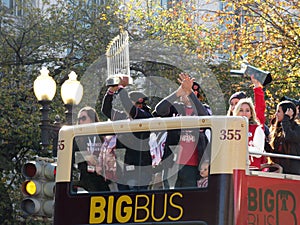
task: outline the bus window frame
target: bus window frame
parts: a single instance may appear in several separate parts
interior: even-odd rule
[[[207,149],[207,147],[212,148],[211,147],[212,137],[211,132],[212,134],[212,131],[210,127],[201,127],[197,126],[192,128],[187,127],[186,129],[181,129],[180,132],[184,130],[191,129],[199,129],[199,132],[202,132],[208,130],[210,131],[210,137],[209,137],[205,134],[208,140],[207,146],[206,145],[202,158],[200,163],[199,161],[199,173],[200,171],[200,167],[202,162],[206,160],[209,164],[208,169],[208,179],[209,181],[210,171],[210,155],[211,149]],[[72,185],[73,181],[72,178],[74,177],[73,174],[75,169],[79,172],[74,166],[72,166],[71,173],[70,191],[69,195],[79,195],[89,193],[117,193],[121,192],[123,193],[124,191],[117,190],[107,191],[87,191],[82,189],[78,192],[73,191],[73,187]],[[163,189],[165,188],[159,189],[155,189],[141,190],[138,192],[147,191],[151,191],[172,190],[179,191],[184,190],[188,190],[207,189],[208,185],[205,187],[197,187],[199,186],[191,187],[175,187],[175,181],[173,185],[171,188]],[[99,136],[100,141],[101,140],[105,137],[103,136],[112,135],[116,135],[125,134],[122,132],[118,131],[114,133],[102,134],[96,133],[92,133],[81,135],[75,135],[73,138],[73,143],[74,143],[76,138],[94,136]],[[176,149],[173,153],[174,155],[173,164],[172,168],[175,169],[174,167],[176,163],[176,157],[177,159],[179,153],[178,149],[180,146],[180,140],[178,140],[178,142],[175,148]],[[165,130],[159,130],[155,129],[157,130],[151,130],[151,132],[168,132]],[[175,131],[179,129],[172,128],[174,129],[170,129],[167,131]],[[73,144],[72,149],[73,154],[75,154],[74,148],[74,144]],[[75,156],[72,161],[72,165],[76,164],[74,163]],[[127,191],[132,193],[132,190]],[[177,176],[179,174],[175,174],[177,178]]]

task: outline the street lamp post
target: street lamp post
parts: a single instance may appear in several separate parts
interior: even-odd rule
[[[47,148],[51,138],[53,141],[53,147],[52,152],[55,158],[57,154],[57,140],[58,132],[60,128],[60,124],[59,117],[56,117],[56,120],[54,124],[50,124],[49,115],[50,105],[55,95],[56,91],[56,84],[53,78],[49,76],[49,70],[44,67],[40,71],[41,74],[38,76],[34,82],[34,93],[38,101],[41,105],[40,110],[42,114],[40,126],[41,130],[41,143],[43,150]],[[66,125],[72,125],[73,110],[73,105],[79,104],[82,98],[83,94],[83,88],[79,81],[77,81],[77,77],[76,73],[72,71],[69,75],[69,79],[65,81],[62,85],[61,90],[61,96],[65,105],[66,109]]]

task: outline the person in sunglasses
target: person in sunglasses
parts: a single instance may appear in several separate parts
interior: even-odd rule
[[[124,165],[120,164],[117,164],[117,182],[119,190],[143,190],[147,189],[152,178],[152,160],[150,152],[149,140],[150,132],[136,132],[134,133],[127,133],[117,134],[117,144],[116,150],[117,162],[124,162]],[[128,120],[140,119],[144,119],[153,117],[150,111],[150,107],[146,103],[148,97],[143,93],[134,91],[128,93],[125,87],[128,85],[128,80],[121,77],[119,85],[109,86],[103,100],[101,109],[104,115],[106,115],[111,121],[130,119]],[[115,96],[119,96],[124,110],[119,110],[113,107],[113,101]],[[124,156],[120,153],[125,149]]]
[[[76,186],[83,188],[87,191],[110,191],[109,185],[108,181],[104,179],[104,177],[96,173],[96,167],[98,162],[98,158],[101,148],[102,142],[99,136],[95,135],[90,135],[88,136],[83,136],[75,137],[74,145],[75,159],[75,165],[77,166],[80,173],[79,181]],[[77,124],[81,125],[82,124],[87,124],[101,121],[100,120],[94,108],[88,106],[81,109],[78,114]]]

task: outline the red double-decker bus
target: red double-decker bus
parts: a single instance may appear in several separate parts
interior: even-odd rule
[[[248,124],[246,118],[221,116],[193,117],[186,116],[173,118],[155,118],[129,121],[102,122],[84,125],[64,126],[59,132],[59,145],[56,178],[56,188],[54,218],[54,225],[81,224],[149,224],[240,225],[296,225],[300,223],[300,192],[298,188],[300,184],[300,176],[280,173],[249,170],[248,163]],[[178,162],[179,153],[182,149],[181,143],[182,139],[189,140],[204,135],[206,141],[202,152],[198,154],[200,163],[206,163],[206,167],[199,168],[200,172],[206,169],[208,174],[204,183],[200,181],[204,175],[199,174],[199,182],[195,185],[184,185],[179,187],[176,182],[182,167]],[[138,151],[150,150],[153,160],[152,165],[132,165],[124,160],[128,148]],[[96,164],[92,164],[88,155],[93,151],[108,151],[104,147],[105,139],[115,137],[109,153],[114,153],[113,164],[107,167],[108,160],[101,161],[100,166],[98,161],[102,156],[96,155]],[[165,158],[160,158],[160,153],[168,142],[163,138],[175,132],[181,138],[175,138],[168,144],[172,154]],[[91,188],[88,179],[82,179],[83,173],[81,165],[85,165],[84,170],[96,177],[100,176],[96,188]],[[80,140],[89,140],[80,148]],[[104,168],[112,169],[112,174],[108,175]],[[103,181],[110,189],[102,190]],[[147,182],[148,173],[151,173],[151,181]],[[126,190],[121,189],[122,185],[130,187]],[[134,176],[127,176],[129,170]],[[143,139],[137,134],[145,134]]]

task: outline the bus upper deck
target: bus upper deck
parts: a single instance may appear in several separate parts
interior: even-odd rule
[[[140,120],[129,120],[110,122],[102,122],[84,125],[66,126],[61,129],[59,138],[54,219],[54,224],[214,224],[297,224],[300,218],[300,210],[297,203],[300,199],[300,195],[297,191],[297,187],[300,183],[299,176],[295,176],[277,173],[255,171],[251,172],[248,167],[248,154],[247,145],[248,124],[246,118],[219,116],[195,117],[186,116],[173,118],[155,118]]]

